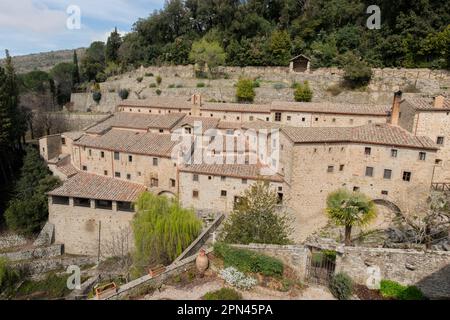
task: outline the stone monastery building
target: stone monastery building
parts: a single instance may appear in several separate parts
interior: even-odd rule
[[[49,193],[49,221],[55,225],[55,241],[64,244],[66,253],[96,255],[100,247],[103,255],[109,255],[107,244],[129,227],[134,214],[133,203],[141,193],[147,190],[155,194],[178,197],[184,207],[192,207],[200,214],[230,213],[244,191],[257,180],[264,180],[278,193],[280,205],[295,219],[295,241],[301,241],[328,222],[324,212],[327,194],[339,188],[362,191],[380,204],[401,207],[401,199],[413,191],[423,195],[450,182],[450,102],[442,96],[431,99],[402,99],[402,92],[396,92],[392,106],[319,103],[297,103],[276,101],[268,105],[224,103],[204,103],[198,94],[189,99],[155,98],[150,100],[124,101],[118,105],[115,113],[79,132],[71,132],[43,137],[39,143],[41,156],[46,160],[52,172],[64,181],[63,185]],[[195,159],[196,152],[213,158],[222,157],[225,162],[191,161],[180,161],[180,154],[187,159]],[[189,142],[181,147],[175,136]],[[246,137],[245,132],[256,132],[258,136]],[[420,201],[414,197],[409,197],[409,202]]]

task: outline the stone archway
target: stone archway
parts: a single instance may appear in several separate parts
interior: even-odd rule
[[[371,224],[371,228],[384,228],[389,227],[395,218],[401,214],[401,210],[398,205],[388,200],[384,199],[375,199],[373,201],[377,207],[378,212],[377,217],[373,223]]]
[[[173,192],[165,190],[160,192],[159,191],[158,196],[165,196],[170,199],[172,199],[176,197],[176,196]]]

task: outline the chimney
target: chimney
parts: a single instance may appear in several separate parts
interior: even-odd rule
[[[391,112],[389,123],[397,126],[398,124],[400,112],[400,104],[402,100],[402,91],[396,91],[394,95],[393,103],[392,107]]]
[[[445,100],[444,96],[440,95],[434,98],[434,108],[443,108],[444,106],[444,100]]]
[[[192,97],[191,101],[192,101],[191,115],[194,116],[200,116],[200,108],[202,103],[202,99],[200,94],[193,94]]]

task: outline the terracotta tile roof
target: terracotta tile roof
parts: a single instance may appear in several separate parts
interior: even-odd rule
[[[242,123],[238,122],[220,121],[217,127],[219,128],[217,129],[241,129],[242,125]]]
[[[195,164],[186,166],[180,169],[180,171],[194,173],[210,175],[219,176],[232,177],[237,178],[257,180],[259,179],[268,180],[276,182],[284,182],[283,178],[277,174],[269,176],[261,176],[261,165],[230,164],[225,164],[221,165],[215,164],[210,165],[206,164]]]
[[[62,137],[65,137],[75,141],[82,137],[84,133],[83,131],[74,131],[72,132],[68,132],[62,133]]]
[[[151,128],[162,129],[172,129],[186,114],[177,113],[164,115],[147,114],[133,113],[119,112],[116,113],[106,120],[102,121],[86,130],[87,133],[97,134],[101,134],[113,128],[122,128],[146,130]]]
[[[167,157],[171,156],[172,149],[176,142],[171,140],[171,134],[141,133],[125,130],[113,129],[101,136],[85,135],[77,141],[74,145],[106,150],[124,152],[128,153]]]
[[[245,129],[253,129],[257,130],[264,129],[270,130],[271,129],[279,129],[285,126],[279,123],[275,123],[270,121],[256,120],[257,121],[250,122],[246,122],[242,124],[242,128]]]
[[[192,105],[191,101],[191,97],[187,98],[167,97],[152,97],[152,98],[141,100],[126,100],[121,102],[117,107],[136,107],[149,108],[154,107],[168,109],[191,109]]]
[[[121,102],[117,108],[124,107],[158,108],[167,109],[180,109],[184,111],[191,109],[193,105],[191,101],[191,98],[187,99],[167,97],[160,97],[144,100],[128,100]],[[264,113],[270,113],[270,105],[260,104],[251,104],[229,103],[203,102],[201,106],[201,111],[218,111]]]
[[[142,185],[116,179],[83,172],[80,172],[69,178],[63,185],[48,193],[50,195],[83,198],[101,200],[131,202],[135,201],[142,192],[146,191],[146,187]]]
[[[402,128],[396,126],[392,126],[388,124],[369,124],[362,126],[349,128],[345,127],[341,128],[337,127],[305,127],[301,128],[295,127],[283,127],[282,130],[294,143],[331,143],[338,142],[361,143],[385,145],[425,149],[437,150],[438,148],[430,138],[426,137],[415,136]]]
[[[391,109],[391,105],[380,105],[360,104],[338,103],[320,102],[316,103],[310,102],[297,102],[275,101],[271,103],[271,111],[285,111],[298,112],[315,113],[338,114],[366,115],[381,116],[386,116]]]
[[[203,111],[220,111],[233,112],[256,113],[270,113],[270,105],[258,104],[254,104],[232,103],[211,103],[207,102],[202,104],[201,109]]]
[[[64,175],[69,178],[75,175],[79,172],[72,164],[65,164],[67,165],[57,166],[58,171],[59,171]]]
[[[187,125],[193,127],[196,122],[198,123],[201,122],[203,132],[209,129],[216,128],[217,128],[220,119],[216,118],[201,117],[187,116],[177,123],[177,125],[171,130],[173,131]]]
[[[443,108],[435,108],[434,105],[434,99],[432,98],[420,98],[416,97],[414,98],[407,98],[400,103],[402,104],[406,104],[416,110],[429,111],[450,111],[450,99],[447,97],[445,98]]]

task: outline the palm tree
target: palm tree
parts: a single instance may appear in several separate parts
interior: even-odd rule
[[[340,189],[328,195],[327,202],[327,207],[326,211],[329,217],[336,225],[345,227],[345,245],[351,245],[351,232],[353,226],[364,226],[370,223],[377,215],[375,205],[372,200],[365,195],[359,192],[351,192],[345,189]]]

